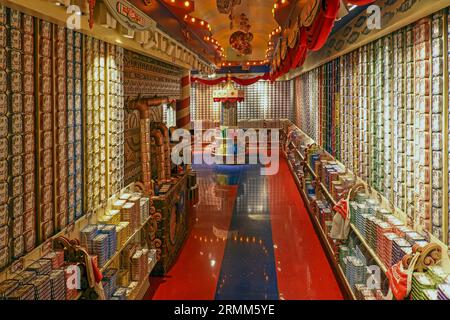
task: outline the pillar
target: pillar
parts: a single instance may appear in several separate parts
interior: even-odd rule
[[[181,82],[182,87],[181,94],[181,99],[177,101],[176,108],[177,128],[183,128],[189,130],[191,125],[190,108],[190,95],[191,87],[190,70],[185,70],[182,77]]]

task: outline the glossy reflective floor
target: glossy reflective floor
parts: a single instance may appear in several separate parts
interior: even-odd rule
[[[280,170],[276,176],[260,176],[260,166],[196,166],[200,191],[200,203],[195,209],[194,226],[180,255],[178,260],[167,276],[163,278],[151,277],[151,287],[145,299],[205,300],[220,299],[253,300],[272,299],[343,299],[339,287],[312,225],[294,181],[284,160],[280,160]]]

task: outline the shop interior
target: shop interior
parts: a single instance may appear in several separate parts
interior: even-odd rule
[[[450,300],[450,174],[450,79],[450,0],[353,0],[0,0],[0,300]]]

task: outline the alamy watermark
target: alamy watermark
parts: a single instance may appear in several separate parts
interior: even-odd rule
[[[381,8],[377,5],[370,5],[367,9],[367,14],[369,15],[367,19],[367,28],[370,30],[380,30],[381,28]]]
[[[68,16],[66,20],[66,24],[68,29],[73,30],[80,30],[81,28],[81,18],[82,12],[80,7],[76,5],[70,5],[69,7],[68,5],[66,12]]]
[[[381,288],[381,270],[379,266],[375,265],[372,265],[367,267],[367,271],[369,275],[366,282],[366,287],[371,290],[380,290]]]

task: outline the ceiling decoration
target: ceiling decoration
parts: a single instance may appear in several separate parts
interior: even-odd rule
[[[349,1],[337,0],[303,0],[298,1],[292,0],[277,0],[273,8],[273,15],[276,21],[278,21],[283,31],[277,37],[276,35],[268,42],[275,46],[271,61],[271,79],[274,80],[303,64],[309,51],[316,51],[323,47],[327,40],[334,26],[335,21],[340,19],[341,17],[355,6],[366,5],[374,2],[376,0],[353,0]]]
[[[252,49],[251,42],[253,39],[253,34],[251,33],[246,33],[242,31],[236,31],[231,35],[230,40],[230,44],[234,50],[236,50],[240,55],[247,56],[252,54]]]
[[[255,66],[259,66],[267,64],[267,60],[260,60],[256,61],[248,61],[244,63],[239,61],[223,61],[220,66],[225,67],[232,67],[241,66],[244,70],[249,68],[250,67]]]
[[[216,0],[217,10],[220,12],[218,13],[226,14],[228,15],[232,13],[234,7],[241,4],[241,0]]]
[[[189,14],[193,12],[195,7],[195,2],[190,0],[189,1],[185,0],[162,0],[166,5],[170,6],[173,11],[177,14],[180,15]]]
[[[209,22],[212,28],[212,35],[220,44],[224,49],[224,57],[222,61],[241,63],[243,66],[248,61],[258,61],[265,60],[269,34],[279,26],[276,22],[271,11],[275,0],[197,0],[195,10],[191,15],[201,17]],[[245,29],[251,27],[251,32]],[[242,14],[246,16],[242,20]],[[246,35],[242,33],[252,33]]]
[[[210,63],[215,63],[221,61],[221,50],[215,45],[206,41],[205,38],[212,35],[210,29],[211,27],[207,20],[198,15],[194,14],[195,9],[201,2],[197,1],[179,0],[152,0],[148,3],[143,2],[146,0],[127,0],[149,16],[158,23],[158,28],[177,41],[178,41],[200,56],[201,58]]]
[[[176,40],[182,43],[207,61],[214,63],[217,67],[240,66],[244,69],[255,64],[259,66],[265,64],[270,65],[273,80],[292,69],[302,65],[309,51],[319,50],[324,44],[333,28],[335,21],[346,15],[352,6],[370,4],[374,0],[194,0],[128,0],[158,23],[158,27]]]
[[[205,21],[204,20],[193,17],[187,14],[184,17],[184,21],[191,26],[200,28],[205,29],[203,30],[209,34],[210,34],[211,28],[211,26]]]
[[[249,24],[249,20],[246,14],[242,13],[240,16],[240,30],[235,32],[230,36],[230,40],[229,42],[232,48],[240,54],[240,55],[247,56],[251,55],[253,51],[252,45],[251,43],[254,37],[250,31],[251,25]],[[230,28],[233,29],[233,23]]]

